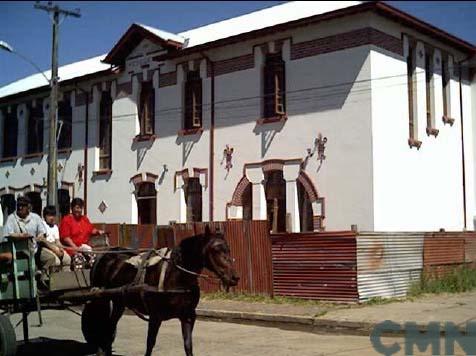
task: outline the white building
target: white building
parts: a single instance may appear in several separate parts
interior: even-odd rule
[[[62,101],[59,110],[61,126],[58,166],[60,197],[64,205],[70,197],[83,197],[87,203],[87,213],[92,221],[111,223],[158,223],[236,219],[270,219],[274,230],[348,230],[352,224],[369,231],[404,231],[473,229],[476,196],[475,183],[476,86],[471,65],[476,48],[466,42],[381,2],[291,2],[177,34],[134,23],[106,55],[60,67]],[[0,88],[0,192],[3,210],[12,209],[16,195],[30,193],[37,210],[46,202],[48,123],[48,89],[39,73]]]

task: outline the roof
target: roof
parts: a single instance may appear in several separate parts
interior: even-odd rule
[[[121,37],[107,55],[103,61],[110,64],[119,65],[123,64],[126,58],[138,44],[142,39],[147,39],[158,45],[166,48],[177,49],[182,47],[185,40],[184,38],[178,35],[138,23],[133,23]]]
[[[304,18],[361,4],[366,1],[292,1],[247,14],[211,24],[180,33],[179,35],[189,40],[187,46],[189,48],[240,34]]]
[[[101,55],[70,64],[62,66],[58,68],[58,75],[61,82],[75,78],[84,76],[106,70],[110,68],[110,65],[101,62],[101,59],[106,55]],[[49,84],[40,72],[9,84],[0,88],[0,98],[9,96],[30,90],[48,86]],[[43,72],[47,78],[51,78],[51,69]]]
[[[67,80],[103,71],[110,68],[108,64],[118,64],[124,59],[141,39],[146,38],[150,39],[154,42],[172,49],[169,54],[154,58],[162,60],[168,58],[185,55],[228,43],[238,42],[253,36],[260,36],[321,21],[366,11],[374,11],[381,15],[401,23],[449,44],[467,54],[476,53],[476,47],[471,44],[382,2],[364,1],[292,1],[257,11],[176,34],[138,23],[133,23],[109,53],[64,66],[59,68],[60,81]],[[0,88],[0,98],[2,98],[44,86],[46,80],[39,74],[35,74]],[[50,71],[45,71],[46,77],[50,76]],[[100,62],[103,57],[105,63]]]

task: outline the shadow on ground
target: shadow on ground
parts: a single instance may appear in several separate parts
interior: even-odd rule
[[[83,356],[96,355],[95,350],[93,350],[86,343],[82,343],[74,340],[63,340],[40,337],[39,338],[31,339],[27,344],[22,341],[18,343],[16,356],[36,356],[40,355],[57,356],[62,356],[66,355],[71,356]],[[124,356],[117,354],[113,353],[113,356]]]

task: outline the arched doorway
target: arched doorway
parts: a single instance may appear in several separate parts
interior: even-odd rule
[[[283,177],[283,172],[279,170],[273,170],[265,173],[265,181],[264,181],[266,201],[267,211],[267,218],[271,232],[273,233],[284,232],[286,231],[286,183]]]
[[[59,207],[59,211],[61,218],[69,214],[70,212],[70,207],[71,199],[70,194],[68,189],[58,189],[57,194],[58,203]]]
[[[14,194],[3,194],[0,199],[3,217],[3,221],[5,224],[8,217],[8,216],[14,212],[16,208],[16,202]]]

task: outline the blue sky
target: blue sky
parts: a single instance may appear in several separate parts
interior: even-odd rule
[[[60,29],[60,40],[59,61],[60,65],[66,64],[105,53],[109,50],[129,26],[132,22],[139,22],[173,32],[179,32],[281,3],[284,1],[182,1],[145,2],[137,1],[107,2],[78,1],[58,1],[61,6],[68,9],[81,8],[82,18],[66,18]],[[48,69],[51,62],[51,21],[45,12],[33,8],[34,2],[23,2],[1,1],[0,6],[0,39],[9,43],[19,52],[30,58],[43,69]],[[476,16],[476,3],[456,1],[450,2],[400,1],[388,1],[388,3],[474,44],[476,43],[476,27],[474,23]],[[34,69],[27,63],[8,53],[0,51],[0,86],[34,73]]]

